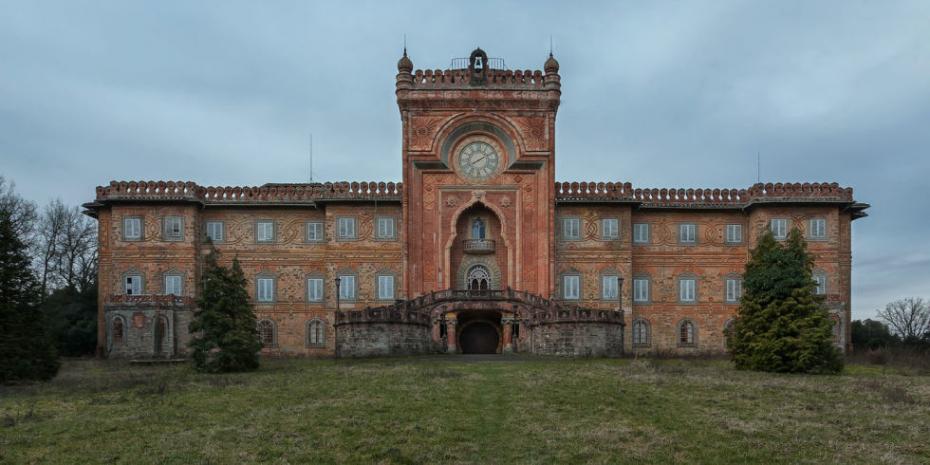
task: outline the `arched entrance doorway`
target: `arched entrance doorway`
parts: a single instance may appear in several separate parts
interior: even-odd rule
[[[462,354],[493,354],[497,353],[500,339],[497,328],[491,322],[485,321],[475,321],[463,328],[459,337],[459,341],[461,348]]]

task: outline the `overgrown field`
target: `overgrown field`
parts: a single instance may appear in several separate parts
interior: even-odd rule
[[[136,367],[114,362],[67,361],[57,379],[46,384],[0,388],[0,463],[142,463],[161,464],[222,463],[469,463],[492,464],[535,463],[690,463],[735,464],[817,463],[906,464],[930,463],[930,378],[853,365],[842,376],[798,376],[737,372],[724,361],[678,360],[571,360],[506,357],[487,358],[429,357],[350,361],[316,360],[267,360],[259,372],[233,375],[200,375],[185,366]]]

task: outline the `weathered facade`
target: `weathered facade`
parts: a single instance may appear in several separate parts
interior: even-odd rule
[[[110,356],[184,356],[190,336],[187,327],[195,308],[201,266],[209,236],[226,264],[237,256],[248,278],[266,354],[358,356],[433,352],[529,352],[542,354],[613,356],[634,351],[688,353],[725,351],[724,329],[735,313],[741,290],[741,274],[757,236],[768,227],[781,236],[795,226],[803,231],[816,258],[815,277],[834,318],[837,345],[845,347],[849,341],[852,220],[864,216],[867,205],[854,201],[851,189],[832,184],[757,184],[747,189],[634,189],[629,182],[555,182],[555,120],[561,96],[559,65],[551,55],[542,71],[512,71],[478,49],[468,59],[454,60],[452,70],[416,71],[405,53],[398,65],[396,92],[403,130],[403,183],[266,184],[260,187],[205,187],[189,182],[113,182],[97,189],[96,200],[85,207],[99,220],[100,262],[99,351]]]

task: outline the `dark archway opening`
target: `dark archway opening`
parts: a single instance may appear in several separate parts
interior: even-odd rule
[[[459,337],[459,343],[463,354],[496,354],[499,344],[499,333],[492,323],[484,321],[477,321],[464,327]]]

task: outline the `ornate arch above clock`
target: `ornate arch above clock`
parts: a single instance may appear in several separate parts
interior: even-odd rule
[[[452,167],[453,150],[461,139],[476,133],[483,133],[491,136],[498,141],[504,150],[505,162],[505,169],[509,167],[517,161],[516,147],[512,138],[501,128],[489,122],[479,121],[473,121],[461,125],[457,127],[448,134],[443,141],[440,150],[440,158],[445,166]]]

